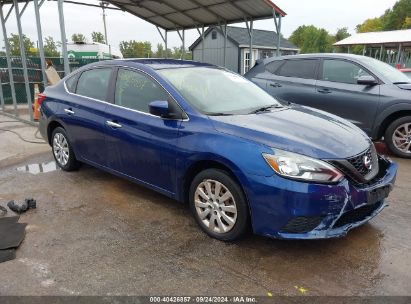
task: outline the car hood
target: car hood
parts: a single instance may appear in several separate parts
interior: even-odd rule
[[[262,144],[267,146],[322,159],[338,159],[350,157],[359,154],[369,148],[371,141],[364,132],[351,123],[334,115],[307,107],[293,105],[274,111],[257,114],[224,116],[210,116],[216,130],[220,132],[236,136]]]

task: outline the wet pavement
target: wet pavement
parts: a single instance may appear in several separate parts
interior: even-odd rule
[[[29,211],[21,216],[20,222],[28,223],[26,238],[19,249],[15,260],[0,264],[0,295],[240,295],[302,295],[411,295],[411,186],[411,161],[398,159],[399,171],[396,188],[388,200],[390,206],[368,224],[352,231],[343,239],[312,241],[280,241],[249,235],[236,243],[224,243],[209,238],[197,227],[186,206],[125,180],[88,166],[83,166],[79,171],[67,173],[56,169],[49,151],[36,156],[27,155],[16,165],[0,164],[0,201],[3,206],[10,200],[23,201],[27,196],[37,199],[37,209]]]

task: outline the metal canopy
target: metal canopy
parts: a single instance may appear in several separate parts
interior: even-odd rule
[[[334,46],[342,46],[351,45],[349,46],[358,45],[396,45],[400,44],[407,45],[411,45],[411,29],[406,30],[388,31],[378,32],[360,33],[349,37],[334,44]]]
[[[107,2],[120,8],[150,23],[167,31],[193,29],[203,26],[207,27],[212,25],[244,22],[246,20],[258,20],[272,18],[274,12],[279,17],[283,17],[287,14],[283,11],[270,0],[181,0],[177,1],[173,0],[108,0]]]

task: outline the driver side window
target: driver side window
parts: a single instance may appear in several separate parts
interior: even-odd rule
[[[342,60],[324,60],[323,67],[322,80],[327,81],[342,83],[353,84],[357,84],[358,77],[365,76],[372,76],[360,66],[350,62]]]
[[[125,69],[119,69],[117,79],[115,93],[115,104],[131,109],[147,113],[149,113],[149,104],[153,101],[161,101],[168,100],[168,94],[158,83],[154,81],[148,76],[141,73]]]

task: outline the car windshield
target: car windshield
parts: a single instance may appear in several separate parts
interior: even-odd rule
[[[401,83],[410,83],[410,78],[409,78],[403,73],[397,69],[393,67],[388,64],[376,59],[368,57],[364,58],[365,63],[366,63],[377,72],[382,75],[388,80],[392,83],[396,84]]]
[[[211,115],[247,114],[260,110],[267,110],[270,108],[281,107],[280,103],[258,86],[237,74],[220,69],[214,68],[196,67],[190,68],[166,69],[159,71],[191,105],[204,114]]]

